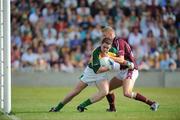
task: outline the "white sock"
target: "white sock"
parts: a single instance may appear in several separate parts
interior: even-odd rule
[[[131,97],[131,98],[135,98],[136,97],[136,93],[132,92]]]

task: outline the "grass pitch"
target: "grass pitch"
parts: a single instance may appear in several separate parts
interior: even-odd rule
[[[76,106],[80,103],[85,100],[91,95],[95,93],[97,89],[93,87],[88,87],[63,108],[62,111],[55,113],[50,113],[48,112],[51,107],[56,105],[72,88],[68,87],[61,87],[57,88],[53,87],[48,88],[42,87],[36,88],[38,87],[13,87],[12,92],[12,110],[15,116],[21,120],[180,120],[180,88],[136,88],[135,91],[139,92],[148,97],[160,103],[160,109],[156,112],[152,112],[147,105],[137,101],[126,98],[122,95],[122,88],[115,90],[116,97],[117,113],[112,113],[106,112],[107,104],[106,98],[101,101],[87,107],[89,109],[81,114],[76,110]],[[10,120],[10,119],[0,113],[0,120]]]

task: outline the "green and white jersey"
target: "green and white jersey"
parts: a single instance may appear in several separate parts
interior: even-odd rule
[[[100,67],[101,65],[100,64],[100,60],[102,57],[101,47],[97,47],[92,53],[90,61],[88,65],[91,69],[94,69],[92,70],[96,73]],[[107,52],[108,56],[115,56],[113,57],[117,56],[118,52],[116,48],[112,47],[111,47],[108,53]]]

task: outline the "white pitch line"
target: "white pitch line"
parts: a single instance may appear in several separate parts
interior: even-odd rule
[[[12,120],[22,120],[14,115],[5,115]]]

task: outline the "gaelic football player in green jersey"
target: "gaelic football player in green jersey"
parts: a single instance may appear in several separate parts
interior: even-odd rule
[[[101,66],[100,62],[100,58],[106,56],[114,56],[114,58],[117,54],[117,50],[116,49],[112,47],[112,40],[108,39],[109,38],[104,38],[102,41],[101,46],[97,47],[93,52],[91,58],[91,59],[88,65],[85,69],[81,77],[80,76],[80,80],[73,90],[68,94],[67,94],[63,100],[59,102],[59,104],[55,107],[51,108],[49,112],[57,112],[61,110],[64,106],[66,104],[69,102],[76,96],[85,88],[90,84],[95,84],[98,89],[98,92],[82,103],[77,107],[77,110],[81,112],[83,112],[86,108],[89,105],[98,101],[99,101],[107,95],[109,91],[109,83],[108,79],[107,72],[108,71],[114,68],[115,65],[116,67],[116,69],[121,66],[119,64],[114,62],[115,61],[109,61],[112,63],[108,66],[110,67]]]

